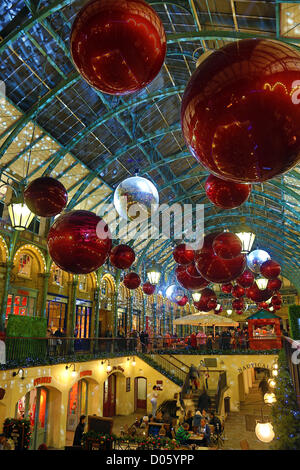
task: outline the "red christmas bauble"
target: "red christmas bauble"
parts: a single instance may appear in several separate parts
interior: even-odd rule
[[[201,299],[199,299],[205,301],[212,300],[216,300],[217,298],[216,294],[213,289],[206,287],[201,292]]]
[[[273,306],[274,310],[277,310],[275,311],[280,310],[281,306],[281,304],[279,305],[280,304],[276,305],[278,304],[274,305]]]
[[[223,308],[220,304],[219,308],[216,308],[215,310],[215,314],[220,314],[223,310]]]
[[[266,301],[271,298],[272,294],[272,291],[265,289],[263,290],[259,289],[256,283],[254,283],[251,287],[246,290],[246,296],[253,301],[257,303],[261,302]]]
[[[181,306],[181,307],[185,306],[188,301],[188,297],[187,296],[183,296],[182,299],[181,298],[178,302],[177,300],[177,305]]]
[[[229,232],[224,232],[215,237],[212,245],[215,256],[216,255],[223,259],[231,259],[241,254],[242,247],[242,243],[239,237],[233,233]]]
[[[68,199],[68,194],[64,186],[57,180],[51,177],[39,177],[28,184],[24,191],[24,199],[25,203],[30,210],[32,212],[36,215],[42,217],[52,217],[58,215],[66,206]]]
[[[90,85],[102,92],[114,95],[123,95],[141,90],[149,84],[158,74],[163,64],[166,52],[166,38],[162,22],[152,7],[143,0],[91,0],[80,10],[73,24],[70,39],[71,52],[73,60],[79,72]]]
[[[235,299],[234,301],[233,299],[232,306],[234,310],[242,310],[244,307],[244,303],[242,299]]]
[[[211,309],[209,310],[214,310],[217,306],[217,300],[212,299],[210,300],[209,300],[207,304],[207,308]]]
[[[225,283],[227,284],[223,284],[221,287],[222,292],[228,294],[232,292],[233,286],[231,283]]]
[[[237,310],[236,313],[238,315],[242,315],[243,314],[243,310]]]
[[[266,261],[261,265],[260,270],[261,274],[267,279],[274,279],[278,277],[280,275],[281,269],[280,264],[275,261],[271,259],[271,260]]]
[[[155,291],[156,290],[156,286],[151,284],[150,282],[145,282],[142,287],[143,291],[146,295],[153,295],[153,294]]]
[[[238,183],[231,181],[226,181],[211,174],[207,179],[205,185],[205,191],[208,198],[214,205],[220,208],[225,209],[231,209],[236,208],[240,206],[247,201],[251,192],[251,184],[246,184]]]
[[[213,242],[216,237],[216,234],[210,234],[205,236],[202,249],[197,254],[195,263],[197,269],[202,276],[210,282],[221,283],[226,283],[240,276],[246,267],[246,258],[242,253],[235,258],[226,260],[219,257],[214,254],[212,246]]]
[[[203,301],[205,300],[200,299],[200,301],[194,303],[195,308],[200,311],[207,312],[211,310],[208,306],[208,301]]]
[[[299,79],[300,53],[291,46],[278,41],[263,39],[245,39],[231,42],[213,52],[199,65],[188,82],[182,101],[181,113],[182,131],[189,150],[210,172],[223,179],[240,183],[263,182],[292,169],[300,159],[300,107],[293,97],[297,98],[295,83]]]
[[[268,309],[269,307],[268,303],[264,302],[260,302],[258,306],[260,309]]]
[[[237,284],[241,286],[242,287],[247,288],[251,287],[254,282],[255,278],[254,274],[249,270],[245,270],[242,275],[237,278],[236,280]]]
[[[268,289],[272,291],[276,291],[280,290],[281,286],[282,286],[282,282],[279,278],[275,278],[268,281],[267,288]]]
[[[273,295],[273,297],[271,299],[271,303],[273,306],[277,305],[281,305],[282,300],[280,295],[276,294],[278,295]]]
[[[195,255],[195,254],[194,250],[189,247],[188,245],[184,244],[179,244],[174,248],[173,253],[173,257],[176,263],[180,265],[188,265],[193,262]]]
[[[190,275],[187,271],[185,266],[177,266],[175,270],[176,277],[180,285],[184,288],[191,291],[195,291],[200,290],[204,288],[209,285],[209,281],[208,281],[198,274],[198,276],[196,277]]]
[[[237,298],[241,298],[242,297],[245,295],[245,289],[242,287],[238,285],[237,285],[233,287],[232,291],[232,295]]]
[[[136,273],[135,272],[131,272],[129,273],[128,273],[124,276],[123,283],[125,286],[127,288],[131,290],[137,289],[140,286],[141,282],[140,276]]]
[[[129,246],[125,244],[120,244],[120,245],[113,247],[110,253],[110,263],[115,267],[119,269],[128,269],[133,263],[135,259],[135,254],[133,249]]]
[[[94,271],[104,264],[112,247],[111,234],[107,225],[102,218],[89,211],[78,210],[68,212],[62,215],[56,220],[50,229],[47,240],[48,248],[51,257],[57,266],[65,271],[75,274],[86,274]]]

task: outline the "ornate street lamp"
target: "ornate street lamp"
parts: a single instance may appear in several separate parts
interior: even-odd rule
[[[267,286],[268,282],[268,279],[262,278],[258,278],[257,280],[256,278],[256,283],[259,289],[261,290],[265,290]]]
[[[147,277],[149,281],[152,285],[158,285],[161,275],[161,267],[158,263],[152,262],[152,265],[146,271]]]
[[[193,291],[192,296],[194,302],[199,302],[201,297],[201,293],[199,292],[194,292]]]
[[[271,405],[277,401],[276,398],[275,394],[272,392],[268,393],[265,393],[264,396],[264,402],[267,404]]]
[[[257,438],[261,441],[265,443],[269,443],[273,440],[275,436],[272,424],[269,422],[257,422],[255,429],[255,431]]]
[[[12,226],[15,230],[22,231],[26,230],[29,226],[34,217],[34,215],[29,209],[24,202],[22,198],[17,198],[11,202],[8,206],[8,210]]]

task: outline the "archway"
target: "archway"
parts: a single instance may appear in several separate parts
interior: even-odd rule
[[[103,389],[103,417],[112,417],[116,415],[116,406],[117,384],[117,375],[118,374],[114,373],[110,375],[109,375],[105,381],[104,380]]]

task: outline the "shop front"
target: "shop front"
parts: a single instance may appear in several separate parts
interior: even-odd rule
[[[76,299],[75,329],[74,336],[76,338],[74,346],[76,351],[81,350],[89,350],[90,346],[90,342],[88,338],[90,337],[92,307],[92,303],[93,302],[81,299]]]
[[[247,318],[248,324],[249,347],[253,350],[281,349],[281,340],[280,317],[279,317],[273,313],[266,311],[262,309],[254,314]]]
[[[34,316],[36,315],[36,307],[38,292],[38,290],[29,288],[15,287],[11,286],[9,292],[7,300],[6,317],[6,323],[9,315]]]
[[[68,402],[67,421],[67,432],[74,432],[79,421],[80,415],[88,415],[88,391],[89,385],[87,380],[81,379],[73,385],[69,392]]]
[[[26,393],[16,404],[15,417],[17,419],[30,419],[31,437],[29,449],[32,450],[36,450],[43,443],[47,443],[48,414],[49,402],[49,389],[45,386],[39,386]]]
[[[139,331],[137,332],[141,331],[141,311],[137,309],[133,309],[132,322],[132,330]]]
[[[68,297],[56,294],[50,294],[50,292],[47,296],[47,304],[46,308],[47,316],[47,325],[51,330],[53,334],[58,329],[66,329],[67,314],[68,306]]]

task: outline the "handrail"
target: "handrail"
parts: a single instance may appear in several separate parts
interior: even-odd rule
[[[176,365],[174,364],[170,361],[164,356],[159,355],[161,354],[154,353],[149,354],[152,356],[156,356],[156,357],[158,356],[160,360],[167,362],[170,366],[175,367],[175,369],[176,369],[181,373],[187,373],[185,372]],[[154,359],[155,361],[155,358]]]
[[[216,411],[218,414],[221,398],[222,392],[224,392],[227,387],[227,380],[226,371],[222,371],[220,374],[218,382],[216,397]]]
[[[175,356],[171,355],[169,355],[172,359],[177,361],[178,362],[183,366],[187,368],[189,371],[189,366],[188,366],[183,362]]]

